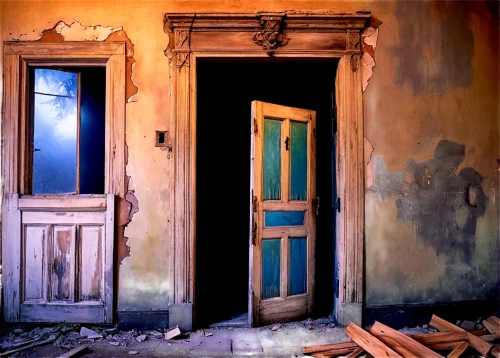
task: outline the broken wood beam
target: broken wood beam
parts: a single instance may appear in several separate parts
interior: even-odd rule
[[[500,347],[498,346],[494,346],[491,351],[490,353],[493,357],[498,358],[500,358]]]
[[[339,349],[327,350],[318,352],[314,352],[307,355],[310,355],[316,357],[321,357],[319,356],[331,358],[333,357],[342,356],[353,352],[358,348],[345,348],[343,349]]]
[[[346,356],[344,357],[347,358],[355,358],[359,356],[360,355],[365,352],[363,348],[359,347],[357,348]]]
[[[455,342],[451,342],[435,343],[426,345],[428,348],[434,351],[449,351],[453,350],[463,342],[464,341],[453,341]]]
[[[429,324],[436,328],[440,331],[444,331],[465,332],[468,337],[468,342],[470,346],[471,346],[481,354],[486,357],[491,350],[493,345],[472,334],[453,324],[435,315],[433,315]]]
[[[443,357],[441,355],[431,350],[417,341],[406,335],[383,324],[377,321],[376,321],[369,331],[371,334],[383,342],[404,357],[418,357],[441,358]],[[391,342],[392,340],[395,344]]]
[[[480,338],[487,342],[491,342],[499,338],[500,338],[500,335],[496,334],[486,334],[478,337]]]
[[[426,346],[433,344],[453,342],[458,342],[467,341],[468,337],[466,332],[433,332],[428,334],[408,335],[413,339],[418,342]]]
[[[333,344],[329,344],[309,346],[306,346],[302,348],[303,354],[310,355],[316,353],[324,353],[329,352],[339,351],[339,355],[352,352],[357,348],[360,348],[358,344],[352,341],[348,341],[350,342],[345,342]]]
[[[462,353],[468,348],[468,346],[467,342],[463,342],[461,343],[447,355],[447,358],[459,358]]]
[[[85,345],[81,345],[59,356],[58,358],[69,358],[74,357],[88,348],[90,344],[83,344]]]
[[[500,335],[500,322],[498,322],[498,318],[494,316],[493,316],[485,320],[482,321],[482,322],[484,326],[491,334],[495,334]]]
[[[346,330],[347,335],[355,342],[366,351],[375,357],[401,357],[401,356],[382,342],[365,330],[354,323],[350,322]]]
[[[18,352],[32,348],[50,343],[52,343],[56,340],[56,336],[55,335],[51,335],[48,339],[42,341],[34,342],[29,345],[15,349],[0,353],[0,357],[4,357]]]

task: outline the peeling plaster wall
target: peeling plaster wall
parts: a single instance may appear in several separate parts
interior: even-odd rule
[[[384,22],[379,28],[374,74],[364,95],[365,104],[366,220],[366,305],[383,305],[413,303],[425,303],[498,298],[499,236],[498,225],[499,89],[499,59],[498,2],[465,2],[388,2],[381,5],[380,12],[371,12]]]
[[[353,1],[250,1],[244,0],[200,1],[9,1],[1,0],[1,40],[37,40],[41,41],[84,40],[94,41],[131,39],[127,52],[132,85],[127,86],[126,125],[128,193],[118,207],[123,231],[119,243],[121,262],[118,268],[118,309],[164,309],[168,307],[173,285],[169,270],[172,253],[168,251],[170,237],[166,235],[169,191],[167,180],[170,166],[166,152],[154,147],[154,131],[168,129],[169,114],[168,61],[163,53],[169,38],[163,31],[163,16],[165,12],[324,10],[351,12],[369,9],[372,13],[371,27],[363,35],[364,55],[361,60],[364,84],[366,191],[366,304],[371,305],[440,302],[498,297],[498,208],[499,108],[498,3],[494,1],[461,2]],[[444,172],[441,179],[460,188],[453,203],[443,204],[447,208],[447,217],[429,224],[425,219],[425,204],[434,209],[444,194],[444,186],[433,187],[434,195],[423,204],[415,198],[423,194],[416,181],[425,177],[419,171],[435,164],[435,150],[444,139],[464,149],[457,167]],[[434,236],[432,229],[449,228],[456,229],[470,222],[469,191],[464,189],[463,170],[477,174],[472,185],[484,208],[474,216],[475,231],[462,240],[469,253],[463,254],[460,248],[443,250],[451,236]],[[417,223],[426,223],[426,230],[418,229]]]

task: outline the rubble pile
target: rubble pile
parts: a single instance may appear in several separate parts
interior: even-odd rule
[[[346,332],[351,340],[346,342],[303,347],[303,353],[308,356],[316,358],[346,357],[350,358],[363,357],[421,357],[438,358],[443,357],[443,352],[447,353],[448,358],[470,357],[470,350],[479,353],[481,357],[491,357],[500,358],[500,351],[498,343],[500,336],[500,319],[494,315],[483,321],[481,326],[469,321],[458,322],[460,327],[433,314],[429,327],[430,333],[422,334],[407,334],[393,329],[377,321],[367,330],[360,327],[352,322],[347,326]]]

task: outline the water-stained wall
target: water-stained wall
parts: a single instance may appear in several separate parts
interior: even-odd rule
[[[384,17],[374,13],[383,23],[380,27],[373,76],[365,93],[365,147],[367,167],[366,186],[366,301],[368,305],[381,305],[411,303],[426,303],[498,298],[498,202],[499,110],[498,2],[416,2],[385,3]]]
[[[154,147],[155,131],[169,129],[169,80],[168,59],[163,55],[169,39],[163,31],[164,12],[230,12],[304,10],[324,10],[350,12],[369,9],[372,13],[371,29],[369,34],[372,58],[364,56],[364,65],[374,69],[364,94],[366,183],[366,223],[365,234],[366,304],[373,305],[469,300],[498,297],[498,210],[499,106],[498,3],[494,1],[461,2],[379,1],[370,2],[294,1],[201,0],[195,1],[3,1],[1,5],[1,40],[39,40],[42,35],[45,41],[81,40],[85,41],[126,40],[130,82],[127,87],[126,126],[128,193],[119,206],[121,228],[119,232],[118,309],[167,309],[172,293],[172,283],[170,240],[167,235],[169,191],[167,184],[170,166],[167,152]]]

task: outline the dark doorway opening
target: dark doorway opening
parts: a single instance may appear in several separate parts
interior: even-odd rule
[[[333,309],[335,220],[334,216],[335,176],[334,136],[337,128],[334,116],[335,78],[338,59],[278,59],[274,58],[258,59],[212,59],[198,59],[197,72],[196,233],[196,268],[195,275],[196,325],[201,328],[214,323],[243,317],[248,310],[250,183],[250,161],[251,101],[255,100],[317,111],[317,194],[320,198],[320,207],[317,219],[315,286],[313,316],[318,317],[331,315]]]

